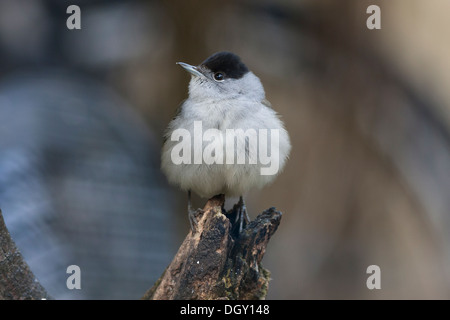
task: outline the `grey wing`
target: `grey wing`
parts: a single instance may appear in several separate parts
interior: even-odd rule
[[[185,102],[188,99],[185,99],[179,104],[176,110],[174,117],[173,116],[172,121],[176,119],[180,114],[183,106]],[[163,144],[165,144],[168,139],[169,133],[166,131],[163,136]]]
[[[271,109],[272,109],[272,105],[271,104],[269,100],[268,102],[268,100],[264,98],[261,102],[262,104]]]
[[[187,99],[184,99],[178,106],[176,110],[175,115],[173,118],[174,120],[181,112],[182,108],[184,104]]]

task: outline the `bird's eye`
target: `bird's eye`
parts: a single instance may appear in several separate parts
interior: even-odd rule
[[[217,81],[223,81],[225,77],[223,73],[219,72],[216,72],[214,75],[214,79]]]

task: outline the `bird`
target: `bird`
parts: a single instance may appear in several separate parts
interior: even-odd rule
[[[266,98],[264,88],[259,78],[244,64],[239,56],[229,51],[221,51],[213,54],[197,66],[181,62],[176,63],[190,73],[191,77],[188,88],[188,98],[182,102],[175,115],[165,130],[161,156],[161,169],[170,183],[179,187],[188,194],[188,215],[191,229],[194,233],[198,224],[196,217],[201,209],[193,210],[191,203],[191,191],[206,199],[222,194],[226,197],[239,197],[236,222],[239,218],[239,230],[242,231],[243,225],[250,221],[243,197],[251,190],[261,188],[271,183],[283,169],[290,154],[291,146],[289,135],[282,120]]]

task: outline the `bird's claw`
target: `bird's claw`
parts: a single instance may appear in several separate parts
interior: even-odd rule
[[[188,216],[190,224],[191,229],[193,233],[195,233],[197,229],[198,223],[197,216],[204,213],[204,212],[201,208],[197,208],[199,209],[193,210],[192,209],[188,211]]]
[[[242,198],[241,198],[238,203],[238,205],[235,223],[239,223],[239,233],[241,233],[243,231],[244,227],[244,221],[246,225],[247,224],[250,222],[250,219],[247,212],[246,206]]]

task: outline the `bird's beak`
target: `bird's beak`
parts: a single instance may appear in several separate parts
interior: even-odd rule
[[[195,76],[202,77],[203,77],[203,75],[198,69],[198,67],[190,65],[186,63],[182,62],[177,62],[176,64],[180,65],[182,67],[187,71],[193,75]]]

